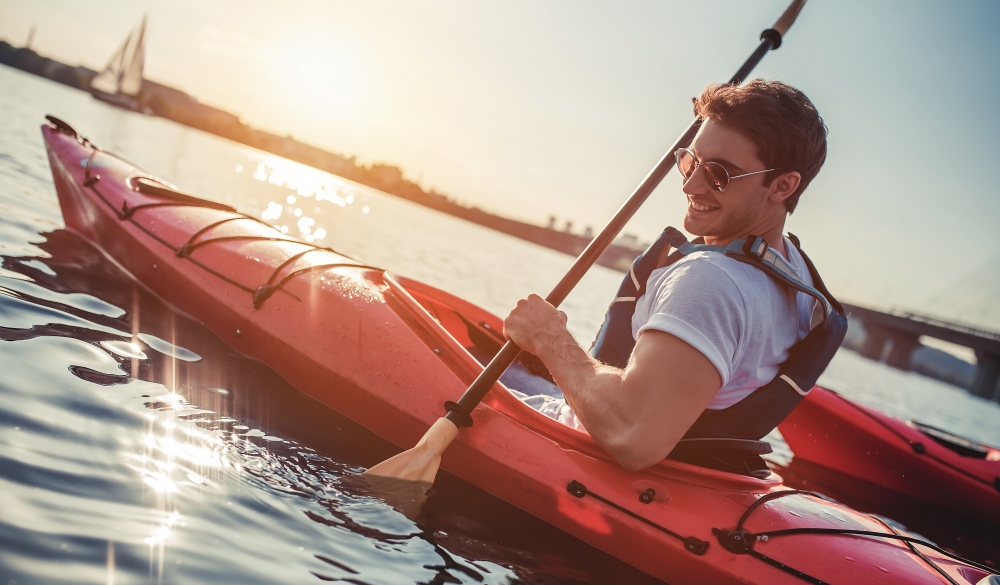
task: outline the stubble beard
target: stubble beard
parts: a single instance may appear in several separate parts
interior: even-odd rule
[[[692,218],[685,213],[684,228],[687,232],[697,236],[719,239],[726,241],[747,235],[749,231],[758,219],[762,207],[767,195],[767,189],[763,188],[756,191],[747,197],[753,199],[745,205],[730,209],[723,208],[719,218],[715,221],[708,225],[700,226],[692,222]]]

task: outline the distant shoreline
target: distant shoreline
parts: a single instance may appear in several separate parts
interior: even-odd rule
[[[233,114],[201,103],[186,93],[145,79],[140,104],[160,117],[296,161],[439,211],[570,255],[578,255],[590,241],[589,237],[495,215],[476,207],[468,207],[434,191],[426,192],[418,185],[404,178],[399,167],[383,164],[359,165],[354,158],[331,153],[296,140],[258,130],[244,124]],[[84,67],[73,67],[42,57],[29,49],[14,47],[0,40],[0,63],[88,92],[89,85],[96,72]],[[975,365],[936,348],[921,346],[914,352],[910,370],[965,389],[970,387],[977,371]],[[641,245],[623,245],[619,242],[611,246],[597,262],[603,266],[626,272],[633,260],[646,247]],[[865,340],[864,330],[854,318],[843,347],[860,354]]]
[[[345,157],[301,142],[289,136],[281,136],[253,128],[243,123],[236,115],[201,103],[185,92],[145,79],[137,102],[154,115],[296,161],[439,211],[576,257],[592,239],[589,233],[583,235],[554,229],[555,218],[551,218],[549,227],[524,222],[490,213],[477,207],[469,207],[433,190],[429,192],[406,178],[398,167],[379,163],[364,166],[357,163],[355,157]],[[29,48],[17,47],[0,40],[0,63],[89,93],[90,82],[98,72],[82,66],[74,67],[42,56]],[[627,271],[633,260],[645,247],[633,236],[625,236],[608,247],[597,263],[603,266],[621,271]]]

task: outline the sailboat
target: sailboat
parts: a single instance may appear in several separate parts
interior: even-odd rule
[[[90,92],[96,98],[116,106],[138,112],[151,113],[148,109],[140,104],[139,99],[143,87],[144,39],[147,18],[144,16],[139,26],[130,33],[123,43],[112,56],[104,70],[91,81]]]

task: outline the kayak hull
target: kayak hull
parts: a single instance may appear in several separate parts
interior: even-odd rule
[[[46,125],[43,132],[67,228],[91,242],[132,277],[177,310],[202,323],[240,353],[263,362],[305,394],[343,414],[402,449],[411,447],[443,412],[443,402],[457,398],[483,367],[469,351],[470,337],[502,330],[501,319],[457,297],[283,235],[268,225],[224,209],[178,204],[141,188],[144,180],[166,185],[138,168]],[[838,582],[886,582],[941,583],[941,577],[902,543],[891,539],[804,534],[753,543],[757,555],[727,551],[712,529],[734,529],[745,511],[762,497],[787,491],[777,475],[762,480],[668,460],[640,472],[628,472],[616,464],[587,434],[564,426],[528,408],[499,383],[473,412],[474,426],[463,430],[442,459],[445,470],[656,577],[672,583],[802,583],[788,568]],[[783,528],[849,528],[886,533],[881,521],[811,495],[789,495],[761,505],[743,525],[750,532]],[[986,573],[926,550],[922,551],[960,583],[974,583]],[[280,283],[259,304],[261,287]]]
[[[1000,524],[1000,450],[976,444],[976,449],[949,448],[921,429],[922,425],[897,419],[849,400],[832,391],[816,387],[778,428],[794,454],[793,461],[808,464],[797,472],[815,479],[821,484],[835,481],[837,490],[878,509],[885,505],[899,504],[901,498],[913,506],[930,504],[977,520]]]

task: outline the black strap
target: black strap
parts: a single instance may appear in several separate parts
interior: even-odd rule
[[[259,286],[254,292],[253,301],[254,307],[258,308],[277,291],[281,289],[287,282],[299,275],[310,272],[334,268],[348,267],[365,269],[382,270],[382,269],[374,266],[353,262],[342,262],[338,263],[331,263],[308,266],[293,272],[285,276],[277,284],[271,284],[271,280],[277,272],[273,273],[267,284]],[[288,265],[287,260],[282,266]]]
[[[168,200],[173,202],[192,206],[213,208],[238,213],[236,209],[228,205],[199,198],[182,192],[170,185],[154,177],[140,175],[126,178],[126,184],[133,190],[146,195]]]
[[[235,236],[223,236],[204,240],[190,244],[185,244],[177,248],[175,253],[180,258],[184,258],[189,257],[194,250],[198,248],[209,244],[227,241],[266,241],[287,242],[297,244],[301,242],[292,238],[284,237],[276,237],[252,235],[239,235]]]
[[[713,532],[724,548],[737,554],[749,554],[811,583],[822,583],[822,581],[768,557],[754,550],[754,544],[759,541],[765,541],[771,538],[784,536],[806,534],[847,535],[857,535],[896,540],[906,543],[911,549],[914,544],[926,547],[946,556],[984,571],[993,572],[991,568],[954,554],[922,539],[903,535],[890,527],[890,532],[885,533],[865,530],[814,528],[807,527],[776,530],[752,533],[743,528],[744,523],[755,510],[774,499],[795,495],[805,495],[828,501],[827,496],[806,490],[786,490],[766,494],[749,506],[739,520],[734,530],[728,530],[713,528]],[[933,561],[921,553],[916,555],[939,571],[943,571]],[[875,516],[870,516],[884,525],[882,520]]]
[[[682,438],[671,453],[688,452],[720,449],[758,455],[772,453],[773,449],[769,442],[763,441],[732,438],[704,437]]]
[[[586,496],[592,497],[603,503],[612,507],[670,536],[683,542],[686,550],[698,555],[704,555],[708,548],[710,543],[693,536],[685,537],[671,530],[625,508],[616,503],[588,490],[585,485],[573,479],[567,486],[567,491],[574,496],[581,499]],[[639,497],[639,501],[646,503],[653,501],[655,494],[649,494],[649,489]]]
[[[802,248],[798,237],[789,232],[788,236],[802,257],[810,273],[813,282],[813,286],[823,293],[833,306],[838,313],[843,314],[845,313],[843,306],[829,291],[815,266],[809,257]]]

